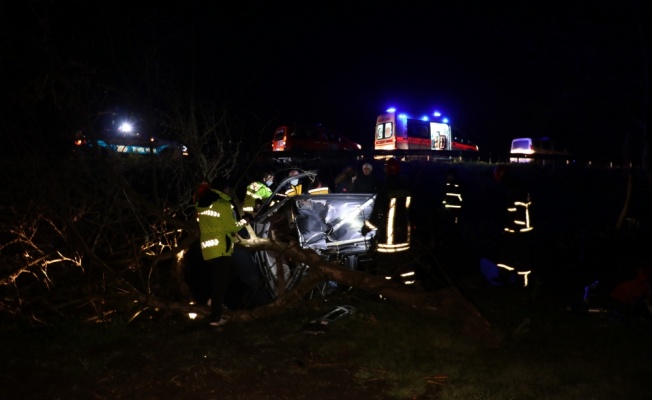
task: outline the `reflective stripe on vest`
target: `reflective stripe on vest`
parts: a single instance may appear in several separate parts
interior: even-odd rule
[[[514,213],[514,218],[511,224],[511,226],[505,227],[504,231],[511,233],[524,233],[533,230],[530,219],[529,208],[531,204],[531,201],[523,202],[519,201],[515,201],[513,207],[508,208],[508,212]]]
[[[396,217],[397,198],[391,198],[387,218],[386,232],[387,238],[384,243],[378,243],[377,251],[383,253],[392,253],[405,251],[410,248],[410,242],[411,228],[408,220],[406,223],[406,242],[399,243],[395,243],[396,235],[395,229],[397,224]],[[405,200],[405,207],[406,211],[410,209],[411,197],[408,196],[404,198]]]
[[[218,239],[212,239],[208,240],[201,242],[201,248],[204,249],[212,247],[218,246],[220,242],[219,241]]]

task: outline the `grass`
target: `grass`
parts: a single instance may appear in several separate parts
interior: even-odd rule
[[[11,327],[2,331],[1,397],[14,399],[93,398],[212,398],[231,399],[270,398],[315,399],[360,396],[373,399],[471,399],[494,400],[521,399],[648,399],[651,321],[645,318],[635,319],[626,324],[608,314],[580,314],[566,311],[562,301],[554,297],[521,290],[486,288],[477,292],[474,301],[487,318],[501,343],[491,347],[462,334],[454,321],[431,317],[399,305],[381,301],[356,293],[349,293],[327,300],[308,301],[273,318],[249,323],[233,323],[220,333],[204,329],[204,324],[155,314],[143,315],[133,322],[92,325],[68,321],[45,328]],[[339,304],[356,306],[356,313],[335,322],[326,333],[317,335],[303,333],[301,329],[307,322]]]

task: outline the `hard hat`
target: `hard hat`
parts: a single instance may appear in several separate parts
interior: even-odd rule
[[[198,199],[202,197],[206,192],[210,190],[210,185],[207,181],[203,181],[198,187],[194,195],[193,196],[193,203],[196,203]]]
[[[386,174],[389,175],[398,175],[400,171],[400,165],[399,161],[393,158],[392,158],[388,160],[387,161],[385,166],[386,170]]]
[[[494,169],[493,173],[494,177],[497,182],[501,183],[506,176],[510,173],[509,168],[508,166],[504,165],[499,165]]]

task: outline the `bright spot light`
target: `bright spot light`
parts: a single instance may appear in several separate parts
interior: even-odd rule
[[[440,117],[441,115],[441,113],[437,111],[436,110],[433,114],[434,117]]]
[[[429,117],[427,116],[423,116],[421,119],[421,120],[426,121],[430,120],[429,119]]]
[[[178,253],[177,252],[176,258],[178,262],[181,262],[183,260],[185,252],[185,250],[183,250]],[[192,301],[191,304],[193,304]]]
[[[393,107],[391,107],[387,109],[386,112],[388,113],[392,113],[396,111],[397,110]]]
[[[125,122],[120,125],[118,129],[119,131],[128,133],[133,131],[133,126],[129,123]]]
[[[442,121],[444,123],[449,123],[449,119],[447,118],[443,118]]]
[[[400,119],[407,119],[407,115],[405,114],[399,114],[398,117]]]
[[[196,319],[197,315],[197,313],[188,313],[188,315],[189,319],[193,320]]]

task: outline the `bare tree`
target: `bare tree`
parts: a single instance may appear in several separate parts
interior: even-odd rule
[[[36,22],[31,27],[41,34],[40,41],[9,53],[19,65],[28,65],[36,55],[43,60],[19,89],[24,98],[12,121],[2,121],[4,129],[11,132],[12,151],[2,170],[5,187],[0,215],[3,232],[0,238],[0,312],[11,317],[45,321],[53,316],[83,315],[92,320],[105,320],[120,316],[126,319],[138,314],[132,302],[138,300],[139,310],[154,304],[165,304],[167,309],[182,308],[190,299],[181,274],[183,254],[199,236],[190,199],[198,181],[222,174],[238,175],[241,165],[242,137],[252,137],[250,116],[242,117],[233,103],[195,102],[194,87],[170,94],[171,83],[162,90],[166,75],[157,68],[153,51],[143,52],[129,63],[138,67],[125,69],[124,59],[137,56],[114,47],[110,33],[106,42],[106,58],[90,59],[90,48],[98,43],[85,42],[85,37],[72,29],[57,31],[56,8],[33,10]],[[252,237],[238,244],[252,251],[263,248],[288,254],[311,266],[311,274],[303,282],[262,309],[240,314],[240,318],[249,319],[260,313],[274,312],[292,304],[320,280],[331,279],[359,289],[379,293],[411,306],[450,316],[454,309],[461,307],[470,315],[478,314],[461,296],[452,292],[435,294],[411,290],[364,273],[343,269],[294,244]],[[173,156],[105,154],[97,145],[81,150],[65,145],[80,128],[92,140],[99,136],[96,123],[101,117],[115,112],[116,103],[143,115],[151,131],[158,128],[189,147],[189,157]],[[58,149],[32,145],[45,137],[64,144]],[[73,42],[53,40],[62,35]],[[158,46],[143,46],[154,51]]]

